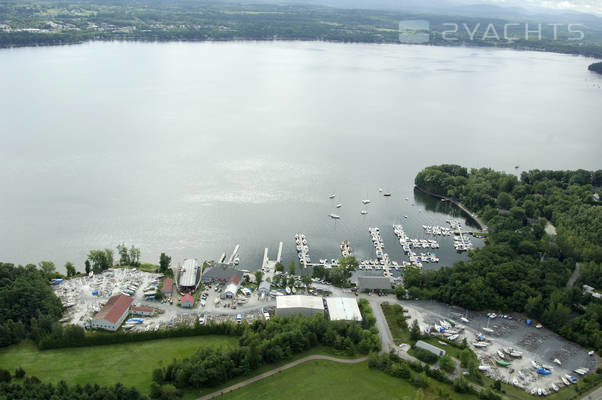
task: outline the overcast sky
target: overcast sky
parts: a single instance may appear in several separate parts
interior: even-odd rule
[[[571,10],[589,13],[602,14],[602,0],[477,0],[473,0],[473,3],[479,2],[482,3],[512,6],[529,7],[527,6],[545,8],[549,9],[566,10]]]

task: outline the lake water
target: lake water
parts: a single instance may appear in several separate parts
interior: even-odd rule
[[[392,224],[402,222],[410,236],[423,237],[422,224],[445,224],[449,207],[413,194],[413,178],[423,167],[444,162],[505,170],[548,169],[600,169],[602,113],[602,79],[585,69],[592,60],[575,56],[487,49],[306,42],[159,43],[97,43],[73,46],[0,50],[0,259],[7,262],[34,263],[48,259],[60,265],[71,259],[80,269],[89,249],[114,247],[122,241],[142,248],[142,260],[156,262],[163,250],[178,264],[187,256],[214,260],[240,243],[241,266],[254,269],[261,261],[265,246],[274,259],[279,240],[285,243],[285,260],[295,259],[293,235],[298,231],[307,234],[312,259],[339,257],[339,242],[349,238],[359,258],[374,256],[367,227],[380,226],[387,250],[396,261],[405,259],[392,233]],[[442,241],[441,265],[460,259],[448,242]],[[366,216],[359,215],[364,197],[372,200]],[[334,211],[342,217],[337,223],[327,217]],[[393,193],[385,199],[378,188]]]

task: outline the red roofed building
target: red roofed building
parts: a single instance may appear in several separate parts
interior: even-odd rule
[[[116,331],[121,325],[129,313],[130,306],[134,300],[130,297],[122,294],[120,295],[112,296],[101,310],[94,317],[92,321],[92,328],[97,329],[103,329],[112,331]]]
[[[193,307],[194,303],[194,298],[189,294],[185,294],[182,298],[180,302],[181,306],[187,308],[189,308]]]
[[[173,280],[170,278],[165,278],[162,285],[162,292],[164,296],[171,296],[173,292]]]
[[[131,306],[130,309],[130,313],[135,315],[152,316],[154,313],[154,309],[149,307],[137,306]]]

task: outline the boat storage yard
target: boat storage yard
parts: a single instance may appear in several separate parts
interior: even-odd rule
[[[563,338],[532,321],[528,321],[517,316],[467,312],[441,303],[422,301],[403,303],[412,319],[417,319],[423,333],[429,330],[429,335],[443,337],[461,343],[465,337],[468,344],[478,357],[479,369],[489,377],[517,387],[535,395],[550,394],[565,386],[573,384],[583,376],[597,368],[597,357],[588,353],[584,348]],[[439,345],[445,350],[445,345]]]

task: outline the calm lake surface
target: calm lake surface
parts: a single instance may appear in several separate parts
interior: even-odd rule
[[[240,243],[241,266],[253,269],[260,263],[266,246],[274,259],[279,241],[285,242],[285,261],[296,259],[293,236],[297,231],[307,234],[312,259],[339,257],[339,242],[349,238],[359,258],[374,257],[368,226],[379,226],[388,252],[396,261],[406,260],[390,226],[401,221],[410,236],[423,238],[422,224],[445,224],[449,206],[423,196],[416,199],[412,186],[415,174],[428,164],[450,163],[507,170],[548,169],[600,169],[602,114],[602,78],[587,71],[590,58],[505,50],[307,42],[229,43],[91,43],[75,46],[0,50],[0,260],[25,264],[50,259],[60,266],[69,259],[81,267],[89,249],[115,246],[122,241],[141,248],[143,261],[157,262],[160,251],[170,254],[176,264],[186,258],[215,259]],[[446,238],[437,252],[444,266],[460,259]],[[372,200],[366,216],[359,215],[364,197]],[[334,211],[342,217],[336,223],[327,216]],[[393,194],[384,198],[378,188]]]

